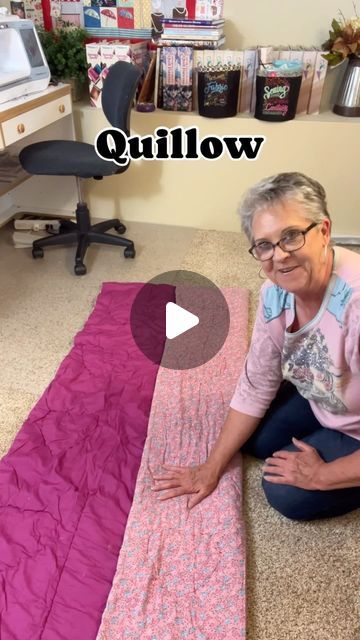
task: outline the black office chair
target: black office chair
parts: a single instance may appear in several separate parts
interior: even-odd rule
[[[99,180],[106,176],[121,173],[127,169],[129,165],[123,166],[101,159],[96,153],[94,145],[70,140],[52,140],[29,145],[20,152],[19,159],[24,169],[31,174],[44,175],[75,176],[78,190],[78,202],[76,210],[76,223],[68,220],[62,220],[59,234],[37,240],[33,244],[32,254],[34,258],[43,257],[43,247],[57,245],[77,243],[74,271],[76,275],[84,275],[86,271],[84,259],[87,248],[92,243],[110,244],[125,247],[124,254],[125,258],[135,258],[134,242],[105,232],[113,228],[121,235],[127,230],[118,219],[107,220],[91,225],[89,210],[82,197],[81,178],[93,178]],[[111,66],[104,82],[102,94],[102,107],[106,117],[112,126],[120,129],[129,135],[130,113],[141,72],[136,65],[120,61]]]

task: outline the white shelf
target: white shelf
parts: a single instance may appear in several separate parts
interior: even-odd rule
[[[141,118],[145,120],[158,119],[160,115],[165,119],[170,118],[176,119],[176,118],[208,120],[214,122],[218,120],[223,121],[249,120],[257,122],[263,122],[272,125],[285,124],[281,122],[272,122],[255,119],[253,114],[243,113],[239,113],[235,116],[228,118],[209,118],[202,116],[196,111],[187,112],[173,111],[169,111],[161,109],[156,109],[152,112],[143,113],[133,109],[131,118]],[[285,122],[292,123],[314,122],[318,124],[325,122],[344,124],[360,124],[360,117],[346,117],[338,115],[329,110],[316,114],[309,114],[296,117],[292,120]],[[98,108],[92,107],[89,101],[81,101],[73,104],[73,112],[80,114],[81,112],[92,113],[96,116],[102,115],[102,110]]]

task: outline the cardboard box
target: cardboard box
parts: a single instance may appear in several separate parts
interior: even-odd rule
[[[163,104],[162,108],[165,110],[180,111],[192,111],[192,81],[193,59],[193,50],[188,47],[165,47],[163,53],[164,58],[163,77]]]
[[[303,115],[307,114],[307,110],[310,97],[315,67],[315,64],[317,52],[314,50],[304,50],[303,55],[303,67],[302,80],[297,106],[296,115]]]
[[[240,113],[249,113],[250,111],[252,94],[255,76],[256,62],[256,58],[257,52],[255,47],[251,49],[245,49],[243,53],[243,70],[241,87],[240,92]]]
[[[94,43],[86,44],[86,55],[87,61],[90,66],[88,70],[90,101],[91,105],[97,108],[101,108],[101,95],[103,83],[112,64],[120,60],[136,64],[146,71],[150,60],[147,41],[143,41],[138,43],[131,43],[128,41],[118,42],[98,43]]]
[[[320,110],[320,106],[323,89],[328,65],[328,61],[324,59],[322,54],[328,53],[324,51],[318,51],[316,55],[315,65],[313,79],[307,112],[310,114],[318,114]]]
[[[102,85],[101,70],[102,72],[101,62],[100,47],[98,43],[86,44],[86,58],[89,65],[88,73],[90,100],[91,106],[97,107],[101,107],[101,95]]]

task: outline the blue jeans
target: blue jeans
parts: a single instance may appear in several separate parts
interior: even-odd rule
[[[330,462],[336,459],[350,454],[360,449],[360,441],[334,430],[322,427],[313,414],[309,402],[300,395],[292,384],[288,382],[283,382],[279,389],[278,393],[255,432],[243,446],[242,451],[261,459],[269,457],[276,451],[280,450],[297,451],[290,438],[295,437],[306,442],[315,448],[326,462]],[[269,504],[286,517],[296,520],[309,520],[339,516],[356,509],[360,508],[360,487],[321,491],[317,490],[305,490],[288,485],[274,484],[263,479],[263,488]]]

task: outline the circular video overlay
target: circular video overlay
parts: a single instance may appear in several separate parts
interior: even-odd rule
[[[143,354],[153,362],[169,369],[182,370],[198,367],[211,360],[222,347],[228,334],[230,322],[230,315],[226,300],[219,288],[206,277],[192,271],[180,270],[164,272],[153,278],[143,286],[137,295],[132,306],[130,322],[133,338]]]

